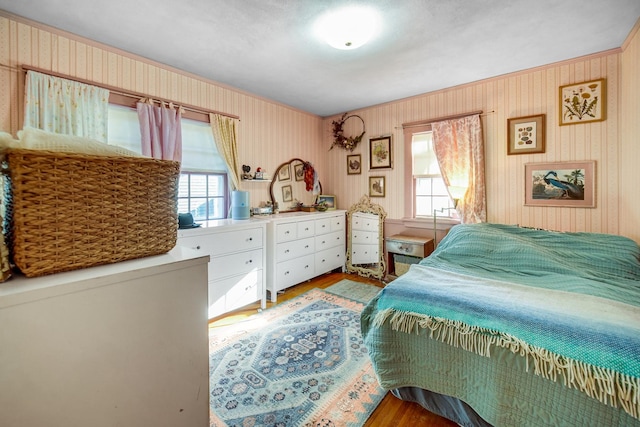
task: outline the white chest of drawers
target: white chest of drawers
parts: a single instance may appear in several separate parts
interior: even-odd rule
[[[267,232],[268,247],[267,254],[267,289],[270,293],[271,302],[277,302],[277,292],[304,281],[338,268],[344,268],[346,247],[345,223],[346,221],[344,209],[325,212],[282,214],[272,217],[269,221]]]
[[[210,261],[208,267],[208,296],[209,318],[213,318],[256,301],[261,301],[262,308],[266,308],[266,292],[265,288],[266,266],[266,221],[252,219],[241,221],[227,220],[211,221],[205,222],[201,228],[178,230],[178,245],[187,247],[200,251],[210,256]]]
[[[352,221],[351,262],[354,264],[363,264],[376,263],[380,260],[379,221],[379,216],[373,214],[358,212],[352,213]]]

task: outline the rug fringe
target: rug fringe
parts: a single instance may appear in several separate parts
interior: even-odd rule
[[[578,389],[588,396],[613,407],[622,407],[624,411],[636,419],[640,419],[640,379],[606,368],[599,367],[559,355],[543,348],[531,345],[509,334],[466,324],[462,322],[420,314],[390,309],[384,309],[377,313],[373,321],[374,327],[380,327],[388,320],[393,330],[409,334],[414,333],[418,334],[421,330],[428,330],[430,338],[435,339],[452,346],[461,348],[484,357],[490,357],[490,349],[494,346],[507,349],[526,358],[526,372],[530,369],[529,360],[533,361],[533,372],[537,375],[555,382],[561,376],[566,387]]]

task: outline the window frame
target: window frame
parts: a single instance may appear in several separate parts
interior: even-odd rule
[[[412,149],[413,135],[419,133],[432,132],[431,122],[416,122],[403,125],[404,147],[404,187],[411,190],[411,194],[405,193],[404,202],[404,215],[403,222],[405,226],[417,228],[433,228],[434,224],[434,219],[433,215],[416,217],[416,190],[417,186],[415,177],[413,175],[413,160]],[[437,215],[437,228],[445,230],[452,226],[460,223],[459,219],[446,216],[441,216]]]

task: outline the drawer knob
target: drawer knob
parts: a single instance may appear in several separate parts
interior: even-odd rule
[[[305,245],[305,249],[308,249],[309,247],[309,245]]]
[[[200,244],[199,246],[198,244],[195,248],[196,250],[200,250],[201,248]]]
[[[291,272],[287,271],[283,274],[286,275],[287,275]]]
[[[321,263],[323,263],[327,260],[323,259],[322,258]]]
[[[247,261],[246,264],[251,264],[252,262],[251,258],[250,260]]]
[[[308,269],[309,267],[309,265],[305,265],[305,267],[303,268]]]
[[[249,236],[248,241],[252,241],[253,240],[251,236],[250,238]]]
[[[327,241],[322,241],[322,244],[325,244],[326,242]]]
[[[284,253],[286,254],[289,253],[289,249],[286,249]]]
[[[290,231],[288,230],[284,232],[286,233],[284,234],[290,234]]]

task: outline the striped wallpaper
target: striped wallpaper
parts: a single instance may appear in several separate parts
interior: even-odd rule
[[[23,79],[18,67],[24,64],[116,87],[239,116],[241,120],[239,135],[239,155],[241,163],[263,168],[272,173],[280,163],[294,157],[310,160],[319,172],[325,193],[337,195],[338,208],[347,208],[368,191],[368,138],[392,134],[393,146],[393,169],[374,174],[387,176],[387,197],[374,199],[384,207],[391,222],[402,223],[404,198],[402,128],[404,123],[481,110],[485,140],[488,213],[488,221],[571,231],[593,231],[626,235],[640,242],[640,202],[637,171],[640,160],[640,146],[635,135],[640,134],[640,39],[636,26],[621,49],[511,74],[351,112],[360,115],[366,124],[365,140],[352,154],[362,154],[363,174],[347,176],[345,150],[330,150],[332,117],[323,118],[262,98],[63,32],[0,11],[0,129],[14,134],[22,127]],[[524,207],[524,164],[529,162],[574,161],[594,159],[597,163],[597,208]],[[607,79],[607,121],[558,127],[558,86],[598,78]],[[546,113],[547,129],[545,154],[507,156],[507,118]],[[258,182],[243,182],[244,189],[250,191],[252,206],[269,198],[269,184]],[[349,135],[361,132],[359,120],[349,120],[344,128]]]
[[[387,177],[387,197],[373,199],[385,208],[393,223],[402,224],[405,191],[403,177],[403,160],[404,153],[402,124],[481,110],[485,143],[488,221],[537,227],[566,231],[584,231],[622,234],[640,242],[640,179],[637,172],[640,167],[640,144],[636,135],[640,135],[640,36],[635,26],[624,48],[468,84],[351,112],[362,117],[366,124],[368,138],[392,134],[394,168],[387,171],[368,172],[368,142],[358,147],[353,154],[362,153],[364,172],[360,175],[346,175],[346,152],[334,150],[328,153],[329,186],[343,206],[356,202],[367,190],[368,176],[383,175]],[[566,161],[595,160],[597,172],[596,208],[524,207],[524,163]],[[607,120],[600,122],[559,126],[559,86],[605,77],[607,86]],[[507,118],[546,114],[546,153],[507,156]],[[345,125],[346,135],[353,135],[360,132],[359,122],[349,120]],[[324,119],[325,135],[331,128],[331,123],[337,116]],[[330,144],[331,137],[327,136],[325,145]],[[429,221],[424,227],[433,227]]]

